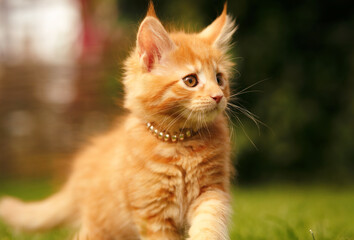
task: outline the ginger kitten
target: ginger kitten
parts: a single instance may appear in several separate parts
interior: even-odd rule
[[[108,134],[94,139],[93,143],[78,154],[75,160],[71,176],[60,192],[40,202],[28,203],[9,197],[3,199],[0,204],[0,216],[9,224],[16,228],[29,231],[47,229],[63,224],[76,224],[80,228],[75,239],[112,240],[175,240],[179,239],[202,240],[220,240],[229,239],[227,226],[231,210],[229,189],[231,172],[229,130],[224,111],[229,97],[229,80],[233,64],[226,54],[232,35],[236,29],[234,23],[226,12],[226,4],[221,15],[210,25],[199,33],[167,32],[156,16],[151,3],[148,12],[138,29],[136,47],[125,63],[125,107],[130,111]]]

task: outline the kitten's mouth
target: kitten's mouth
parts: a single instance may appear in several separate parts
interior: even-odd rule
[[[190,111],[200,115],[204,115],[206,116],[211,114],[212,115],[217,114],[215,113],[220,113],[223,109],[218,105],[214,105],[216,106],[210,106],[193,109],[190,109]]]
[[[188,109],[188,111],[186,111],[185,117],[188,121],[196,123],[199,125],[200,124],[204,124],[212,122],[222,110],[222,109],[217,106],[213,107],[206,108],[192,109]]]

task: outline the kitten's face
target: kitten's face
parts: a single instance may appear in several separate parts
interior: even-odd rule
[[[150,110],[156,113],[161,111],[163,115],[169,115],[175,119],[198,125],[208,123],[214,120],[217,115],[224,111],[229,96],[228,67],[227,59],[223,59],[223,54],[196,37],[192,39],[187,35],[182,34],[171,36],[178,48],[168,56],[168,58],[162,60],[160,65],[150,72],[158,77],[152,80],[151,85],[160,85],[151,89],[160,96],[156,102],[156,106]],[[159,91],[160,86],[163,90]],[[152,92],[151,95],[156,95]]]
[[[147,37],[148,33],[143,32],[141,25],[140,30],[140,38],[144,37],[144,42],[140,43],[138,34],[138,44],[143,45],[141,48],[148,49],[139,54],[139,48],[137,49],[138,54],[133,55],[126,63],[126,69],[127,71],[125,80],[126,94],[125,106],[137,114],[147,122],[153,122],[168,127],[175,126],[178,128],[193,128],[197,129],[203,127],[211,122],[220,114],[225,110],[229,96],[229,82],[230,72],[233,65],[225,54],[223,49],[215,45],[215,41],[210,41],[200,34],[195,34],[175,33],[160,37],[157,39],[166,38],[161,43],[155,43],[151,36]],[[169,41],[168,43],[164,45],[165,41]],[[166,34],[163,31],[160,35]]]

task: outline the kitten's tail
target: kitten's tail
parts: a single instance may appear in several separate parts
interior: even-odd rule
[[[67,189],[63,189],[62,191],[42,201],[26,203],[11,197],[6,197],[0,200],[0,218],[13,227],[20,230],[28,231],[43,230],[52,228],[65,223],[75,222],[77,218],[78,209],[73,197]]]

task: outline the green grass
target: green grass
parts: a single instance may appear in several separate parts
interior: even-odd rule
[[[354,188],[332,188],[316,186],[308,186],[304,187],[294,186],[262,186],[264,187],[236,188],[233,190],[234,202],[233,201],[234,210],[233,221],[231,231],[231,239],[240,240],[313,240],[310,229],[314,232],[314,236],[316,240],[354,240]],[[13,195],[28,200],[39,199],[53,192],[51,185],[46,181],[33,181],[29,182],[19,181],[2,181],[0,184],[0,196],[5,195]],[[58,229],[48,232],[33,234],[26,234],[15,232],[0,222],[0,240],[57,240],[67,239],[73,234],[65,229]]]
[[[234,212],[232,234],[232,239],[243,240],[279,239],[284,240],[313,240],[310,230],[312,230],[316,240],[354,240],[354,189],[339,189],[314,186],[299,187],[297,186],[265,186],[267,187],[246,188],[236,189],[234,192]]]

